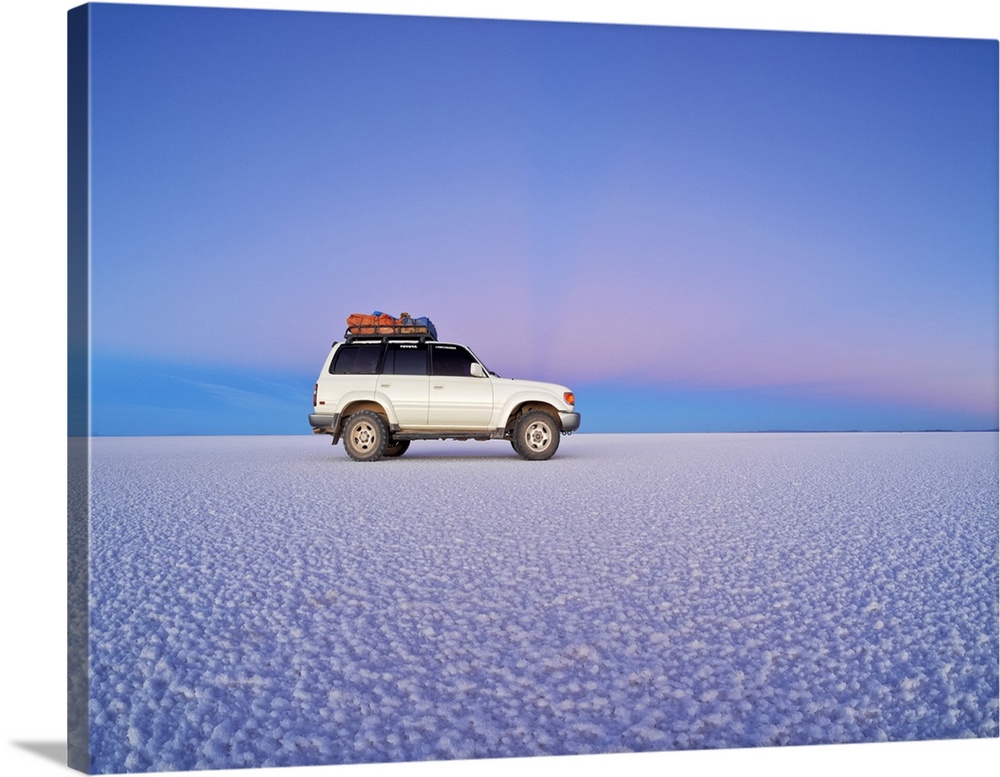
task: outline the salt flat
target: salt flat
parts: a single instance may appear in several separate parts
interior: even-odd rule
[[[932,434],[573,435],[550,462],[523,462],[506,443],[416,442],[403,458],[360,465],[319,437],[100,438],[92,440],[91,617],[91,751],[93,771],[108,772],[998,736],[998,621],[997,434]]]

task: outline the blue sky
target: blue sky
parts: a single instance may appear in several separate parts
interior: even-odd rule
[[[997,43],[993,41],[134,6],[92,7],[92,282],[93,434],[305,433],[314,376],[349,312],[404,311],[432,317],[442,338],[465,342],[502,375],[556,380],[574,387],[586,431],[993,428],[997,425]]]

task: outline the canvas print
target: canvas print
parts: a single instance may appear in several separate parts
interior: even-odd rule
[[[94,3],[69,11],[69,765],[87,773],[147,772],[765,747],[998,737],[998,264],[997,41]]]

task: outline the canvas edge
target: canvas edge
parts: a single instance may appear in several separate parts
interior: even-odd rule
[[[90,163],[89,156],[90,6],[82,5],[67,12],[67,394],[67,765],[73,769],[89,773],[89,497],[90,341],[89,236],[90,216],[89,185]]]

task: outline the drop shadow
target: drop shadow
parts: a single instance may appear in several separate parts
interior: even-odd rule
[[[63,766],[67,766],[67,743],[64,741],[14,741],[10,744],[32,753],[46,760],[51,761]]]

